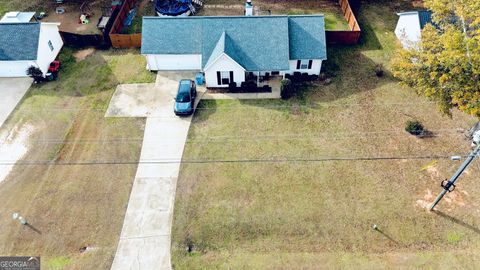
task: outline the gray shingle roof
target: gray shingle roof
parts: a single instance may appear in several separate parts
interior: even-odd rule
[[[37,55],[39,38],[40,28],[40,23],[35,22],[33,23],[0,23],[0,60],[3,61],[28,60],[37,60]]]
[[[142,32],[142,54],[202,54],[202,68],[218,57],[221,53],[225,53],[246,69],[251,71],[264,70],[289,70],[288,59],[326,59],[324,20],[323,15],[313,15],[311,16],[268,16],[214,17],[177,17],[173,18],[155,17],[144,17]]]
[[[326,50],[325,27],[324,18],[319,16],[291,16],[289,19],[290,51],[290,59],[327,59]]]
[[[221,36],[213,50],[211,54],[207,60],[209,60],[205,63],[204,67],[205,67],[211,64],[223,53],[225,53],[225,37],[226,35],[224,31]]]

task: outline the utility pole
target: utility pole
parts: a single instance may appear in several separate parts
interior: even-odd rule
[[[455,184],[461,175],[466,169],[480,154],[480,130],[478,130],[473,133],[473,143],[475,147],[474,149],[460,167],[450,179],[451,180],[444,180],[441,184],[444,190],[439,194],[433,204],[431,205],[430,210],[433,210],[436,205],[437,205],[447,192],[452,192],[455,188]]]

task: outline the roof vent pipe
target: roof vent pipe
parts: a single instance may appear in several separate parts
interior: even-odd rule
[[[253,16],[253,5],[251,1],[252,0],[246,0],[245,7],[245,16]]]

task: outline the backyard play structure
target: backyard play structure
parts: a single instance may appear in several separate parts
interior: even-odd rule
[[[125,21],[129,19],[130,12],[135,6],[137,0],[125,0],[122,5],[110,31],[109,35],[112,47],[119,48],[137,48],[141,47],[141,33],[127,34],[122,34],[122,31],[125,26]],[[361,29],[350,5],[349,0],[339,0],[338,2],[345,18],[349,26],[349,30],[326,30],[326,36],[327,44],[332,45],[354,45],[359,43],[361,33]],[[203,5],[201,0],[156,0],[155,5],[155,12],[160,16],[185,16],[193,14],[196,10],[195,6],[199,7]]]

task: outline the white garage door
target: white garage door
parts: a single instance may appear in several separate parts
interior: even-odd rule
[[[151,70],[201,70],[201,55],[147,55],[148,63],[148,68]]]
[[[26,75],[26,71],[28,68],[30,63],[26,61],[0,61],[0,77],[24,77],[28,75]]]

